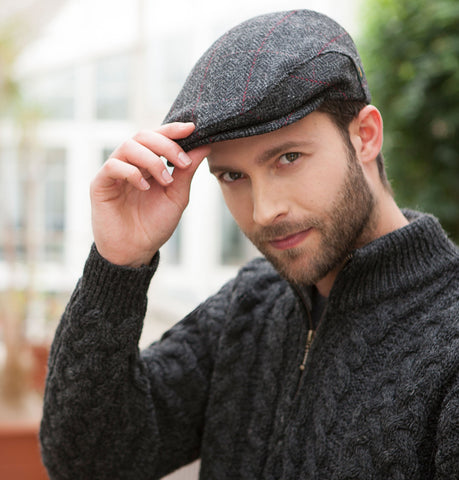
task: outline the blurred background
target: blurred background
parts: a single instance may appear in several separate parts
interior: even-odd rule
[[[153,0],[0,0],[0,388],[0,420],[39,417],[44,367],[35,365],[46,353],[61,313],[81,272],[92,241],[90,225],[89,182],[117,144],[141,128],[159,126],[193,64],[212,42],[230,27],[254,15],[280,9],[309,8],[324,12],[342,24],[353,35],[364,60],[374,105],[381,109],[385,123],[384,153],[398,204],[435,213],[457,243],[459,236],[459,3],[455,0],[317,0],[249,1],[172,0],[168,2]],[[223,203],[217,184],[202,164],[193,183],[190,204],[174,236],[162,250],[161,266],[152,283],[149,308],[141,344],[148,344],[231,277],[240,265],[257,254],[237,229]],[[196,478],[194,466],[176,478]]]

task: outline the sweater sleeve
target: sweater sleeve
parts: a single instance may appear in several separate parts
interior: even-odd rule
[[[212,318],[212,311],[220,312],[226,310],[220,303],[225,296],[223,291],[198,308],[155,344],[144,352],[139,352],[138,345],[146,309],[148,287],[157,264],[157,257],[150,266],[133,269],[114,266],[105,261],[93,247],[83,274],[61,319],[51,349],[40,436],[43,459],[52,480],[73,479],[150,479],[159,478],[199,456],[200,440],[212,366],[212,356],[218,336],[218,318]]]
[[[436,469],[435,480],[444,480],[459,479],[459,378],[457,375],[443,402],[442,408],[438,423],[437,436],[437,449],[435,461],[436,465]]]

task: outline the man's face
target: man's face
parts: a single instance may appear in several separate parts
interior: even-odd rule
[[[362,243],[362,238],[367,237],[374,210],[375,201],[355,152],[349,150],[336,126],[326,114],[314,112],[296,123],[267,134],[227,141],[213,144],[208,158],[210,171],[218,178],[227,205],[240,228],[284,277],[297,284],[314,284],[342,265],[347,255]]]

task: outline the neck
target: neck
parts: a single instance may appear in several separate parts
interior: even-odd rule
[[[338,274],[347,262],[347,258],[340,266],[335,269],[331,271],[324,277],[315,284],[315,285],[321,296],[329,298],[328,297]]]

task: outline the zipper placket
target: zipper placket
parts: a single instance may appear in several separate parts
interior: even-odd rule
[[[296,385],[295,394],[295,398],[296,398],[300,390],[301,385],[304,373],[309,352],[314,338],[315,332],[313,324],[312,319],[311,313],[307,302],[303,296],[303,292],[298,289],[296,289],[298,297],[300,298],[302,306],[307,316],[307,321],[305,322],[308,330],[307,335],[306,341],[304,349],[304,353],[302,361],[298,368],[300,372],[298,378]]]
[[[300,365],[299,369],[304,372],[305,368],[307,359],[311,346],[315,336],[316,331],[326,314],[328,303],[326,305],[321,315],[318,323],[315,329],[312,320],[310,309],[307,304],[304,298],[303,292],[299,288],[295,288],[297,294],[300,299],[303,306],[307,313],[308,319],[308,333],[306,342],[305,347],[303,359]],[[342,269],[344,269],[354,256],[354,252],[350,252],[346,257],[343,263]]]
[[[305,345],[303,358],[301,364],[299,365],[300,375],[298,380],[297,389],[297,394],[298,394],[305,369],[310,350],[316,335],[316,331],[317,331],[326,315],[328,307],[328,301],[322,312],[318,323],[315,329],[312,320],[311,311],[309,307],[308,308],[308,303],[305,299],[304,294],[300,288],[294,286],[294,290],[295,290],[301,302],[303,308],[307,314],[307,326],[308,330],[307,337]],[[354,252],[350,252],[344,260],[342,269],[344,269],[352,259],[354,255]]]
[[[307,325],[308,331],[305,346],[303,358],[299,368],[302,373],[305,369],[306,361],[315,335],[315,331],[314,326],[312,321],[311,312],[307,302],[304,297],[302,292],[299,288],[295,288],[296,292],[307,315]],[[300,379],[301,379],[301,374]]]
[[[304,349],[304,352],[302,361],[298,368],[299,368],[300,372],[297,383],[295,396],[296,398],[301,389],[302,382],[306,369],[306,365],[311,347],[314,341],[316,332],[326,314],[327,306],[325,306],[319,321],[315,330],[313,324],[310,310],[306,308],[306,304],[305,306],[308,318],[308,331]]]
[[[303,372],[305,369],[306,363],[310,349],[315,337],[316,332],[322,322],[322,321],[326,314],[328,305],[328,303],[324,308],[322,312],[318,323],[314,330],[312,322],[311,314],[309,310],[307,310],[309,327],[305,347],[304,353],[303,360],[299,368]]]

